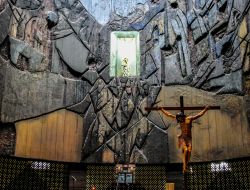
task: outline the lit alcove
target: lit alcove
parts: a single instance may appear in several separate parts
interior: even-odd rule
[[[124,77],[128,77],[139,76],[140,70],[140,43],[139,32],[133,31],[113,31],[115,32],[111,32],[110,57],[110,76]]]

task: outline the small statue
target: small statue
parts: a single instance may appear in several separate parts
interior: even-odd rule
[[[122,65],[122,69],[123,71],[122,76],[126,77],[127,76],[129,75],[129,69],[130,71],[128,63],[128,58],[124,58],[121,65]]]
[[[209,108],[209,106],[206,106],[205,109],[204,109],[196,115],[192,116],[187,116],[182,112],[177,113],[179,114],[174,115],[163,109],[162,107],[161,110],[165,116],[166,114],[166,116],[177,120],[177,121],[180,125],[181,129],[181,134],[178,135],[178,141],[179,149],[182,145],[183,157],[183,172],[186,172],[187,170],[187,165],[189,161],[191,156],[192,146],[192,135],[191,130],[192,126],[192,122],[205,114],[205,113]]]

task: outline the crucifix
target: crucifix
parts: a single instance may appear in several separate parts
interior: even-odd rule
[[[207,110],[210,109],[220,109],[220,106],[199,106],[185,107],[184,105],[183,96],[180,96],[180,107],[146,107],[145,110],[148,111],[160,111],[166,116],[175,120],[179,123],[181,130],[181,134],[178,135],[178,140],[179,148],[182,147],[183,157],[183,172],[184,174],[187,170],[187,165],[189,161],[191,156],[192,146],[192,135],[191,130],[192,126],[192,122],[197,119],[204,115]],[[184,110],[202,110],[197,114],[193,116],[186,116],[184,112]],[[180,112],[175,115],[174,115],[166,110],[180,110]]]

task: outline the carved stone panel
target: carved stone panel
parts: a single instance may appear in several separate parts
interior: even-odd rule
[[[207,0],[128,0],[53,0],[27,0],[0,0],[0,120],[3,124],[19,122],[30,122],[58,110],[73,113],[82,121],[82,135],[78,145],[78,161],[89,163],[121,162],[154,163],[180,162],[180,151],[176,146],[177,125],[175,121],[170,121],[158,112],[146,112],[145,107],[164,105],[179,105],[178,98],[182,94],[190,105],[219,104],[223,108],[218,112],[209,112],[207,116],[194,124],[194,150],[192,161],[204,161],[216,159],[232,158],[249,155],[249,150],[243,150],[249,143],[248,131],[250,118],[248,107],[250,92],[250,22],[250,1]],[[125,49],[121,42],[111,43],[115,31],[133,33],[138,47],[134,48],[127,44]],[[13,153],[13,142],[7,129],[7,135],[10,140],[3,148],[7,155]],[[136,67],[129,68],[129,62],[136,57]],[[117,66],[124,71],[114,75]],[[112,61],[112,55],[119,55],[119,59]],[[6,135],[4,129],[0,134]],[[218,140],[212,141],[212,136]]]

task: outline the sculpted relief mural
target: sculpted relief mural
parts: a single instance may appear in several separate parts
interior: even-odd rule
[[[187,104],[197,104],[202,105],[210,103],[222,106],[220,114],[225,117],[225,122],[232,118],[239,118],[233,123],[240,126],[241,132],[246,134],[245,140],[229,145],[215,148],[211,146],[209,150],[212,156],[204,156],[204,152],[194,151],[193,160],[199,161],[212,160],[217,156],[226,157],[236,157],[250,154],[250,149],[244,153],[240,150],[231,156],[224,152],[224,148],[241,148],[250,144],[249,124],[250,118],[250,100],[249,96],[250,82],[250,48],[249,44],[250,36],[250,3],[246,0],[207,0],[160,0],[156,1],[146,0],[127,1],[121,0],[96,0],[92,1],[74,0],[37,0],[33,1],[15,0],[0,0],[0,100],[1,126],[8,135],[13,134],[9,141],[5,139],[0,144],[0,149],[4,154],[15,155],[15,133],[13,125],[21,121],[37,118],[64,109],[81,116],[83,121],[80,149],[80,161],[87,163],[116,162],[156,163],[179,162],[180,158],[176,146],[174,129],[177,124],[173,121],[165,119],[159,112],[145,112],[145,107],[164,105],[179,105],[178,101],[180,94],[187,98]],[[111,34],[115,31],[132,31],[139,32],[140,43],[139,47],[140,73],[136,76],[114,76],[110,74],[110,66]],[[215,130],[212,119],[205,121],[197,121],[195,125],[199,126],[205,124],[209,130]]]

